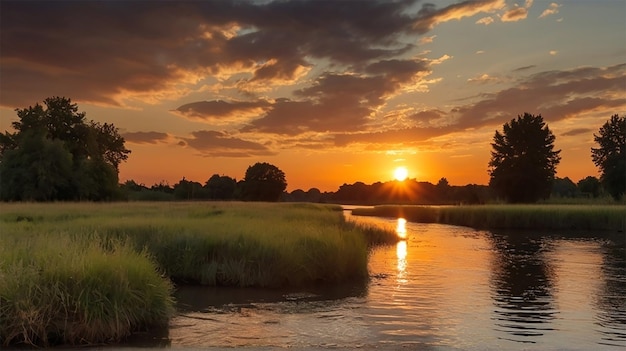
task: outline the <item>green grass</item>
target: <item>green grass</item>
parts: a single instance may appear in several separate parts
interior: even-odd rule
[[[352,213],[356,215],[363,215],[393,217],[402,217],[410,221],[432,223],[439,223],[466,226],[481,229],[522,229],[545,230],[587,230],[620,231],[626,230],[626,206],[620,205],[564,205],[540,204],[538,205],[485,205],[463,206],[396,206],[388,205],[371,208],[357,208]]]
[[[65,235],[56,235],[49,239],[42,233],[30,231],[21,237],[3,234],[0,247],[0,345],[6,345],[20,343],[38,345],[115,342],[142,328],[166,323],[173,311],[173,301],[171,297],[172,285],[157,272],[148,254],[120,244],[111,245],[104,251],[98,238],[86,236],[82,238]]]
[[[167,323],[172,312],[171,281],[215,285],[272,287],[338,283],[348,280],[367,279],[367,255],[371,246],[395,242],[398,238],[393,231],[361,226],[344,220],[340,207],[309,204],[225,203],[148,203],[105,204],[85,203],[41,204],[1,204],[0,211],[0,339],[1,346],[20,343],[35,345],[108,343],[120,340],[134,331],[153,325]]]

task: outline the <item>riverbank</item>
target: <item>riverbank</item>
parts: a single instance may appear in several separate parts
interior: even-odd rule
[[[369,246],[398,241],[394,232],[346,222],[339,206],[303,204],[233,203],[127,203],[105,204],[83,203],[58,203],[54,204],[3,204],[0,210],[0,221],[3,233],[0,242],[0,346],[16,345],[94,344],[117,342],[136,331],[167,322],[173,313],[172,280],[176,283],[249,287],[304,286],[308,284],[331,284],[347,280],[367,279],[367,258]]]
[[[539,205],[477,205],[455,206],[423,206],[401,205],[384,205],[365,208],[356,208],[352,210],[353,215],[388,217],[400,217],[413,222],[449,224],[472,227],[478,229],[510,229],[533,230],[586,230],[619,231],[624,232],[626,228],[626,206],[622,205],[555,205],[541,204]]]

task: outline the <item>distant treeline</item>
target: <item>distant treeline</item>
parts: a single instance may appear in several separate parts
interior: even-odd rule
[[[450,185],[446,178],[441,178],[437,184],[411,179],[400,181],[377,182],[372,184],[366,184],[362,182],[341,185],[336,192],[323,192],[316,188],[311,188],[307,191],[300,189],[282,193],[280,201],[294,202],[336,203],[365,205],[386,204],[481,204],[499,201],[497,196],[489,186],[473,184],[461,186]],[[130,180],[120,186],[127,200],[136,201],[224,200],[246,200],[243,196],[242,189],[244,182],[227,176],[214,174],[203,184],[199,182],[191,181],[184,178],[172,186],[165,182],[160,182],[149,187]],[[600,181],[595,177],[589,176],[575,183],[569,178],[556,178],[553,184],[551,198],[596,198],[606,195],[602,188]]]

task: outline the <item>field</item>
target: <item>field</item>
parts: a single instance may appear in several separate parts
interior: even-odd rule
[[[429,223],[439,223],[473,227],[479,229],[512,229],[535,230],[567,230],[626,231],[626,205],[570,205],[540,204],[538,205],[485,205],[463,206],[404,206],[390,205],[376,206],[372,208],[357,208],[352,213],[356,215],[391,217],[402,217],[409,221]]]
[[[117,342],[135,331],[167,323],[173,312],[172,292],[175,284],[187,283],[213,285],[273,287],[329,284],[356,279],[367,279],[367,257],[370,246],[398,241],[394,232],[361,226],[345,221],[339,207],[308,204],[228,203],[128,203],[106,204],[84,203],[58,203],[54,204],[1,204],[0,219],[0,345],[26,344],[47,346],[53,344],[87,344]]]

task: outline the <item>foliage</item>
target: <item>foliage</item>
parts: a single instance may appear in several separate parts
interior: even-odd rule
[[[479,229],[513,229],[536,230],[603,230],[620,232],[626,230],[626,206],[618,205],[539,205],[535,204],[513,205],[433,206],[402,206],[394,205],[376,206],[372,208],[358,208],[353,211],[353,215],[401,217],[409,221],[428,223],[438,223],[467,226]]]
[[[599,135],[594,134],[594,140],[600,147],[591,149],[593,163],[599,168],[601,174],[600,178],[605,190],[616,200],[620,199],[626,191],[626,116],[621,117],[616,114],[611,117],[599,130]]]
[[[227,176],[222,176],[215,174],[205,183],[205,187],[208,191],[208,198],[216,200],[226,200],[234,198],[237,184],[236,180]]]
[[[599,197],[601,190],[601,184],[597,177],[589,176],[580,180],[577,184],[578,189],[581,193],[586,194],[595,198]]]
[[[0,241],[0,345],[20,343],[46,345],[58,342],[71,344],[114,342],[149,325],[166,323],[172,312],[171,285],[159,272],[178,282],[240,286],[299,286],[367,279],[367,255],[371,246],[398,242],[394,231],[365,227],[345,220],[338,206],[308,204],[285,204],[217,202],[203,203],[174,202],[170,203],[76,203],[48,204],[22,203],[6,204],[0,208],[0,224],[3,229]]]
[[[84,112],[78,112],[78,106],[68,98],[52,97],[44,100],[45,107],[39,104],[23,109],[16,110],[19,120],[12,123],[15,133],[6,132],[0,136],[0,199],[7,201],[98,200],[109,200],[117,197],[118,165],[127,159],[130,151],[125,148],[123,139],[112,124],[102,124],[92,121],[86,121]]]
[[[206,193],[203,188],[201,183],[196,182],[187,180],[183,177],[178,183],[174,185],[173,190],[173,194],[175,199],[180,200],[205,199],[207,198]]]
[[[441,178],[437,185],[427,182],[420,182],[414,179],[406,179],[402,181],[377,182],[370,185],[359,182],[352,184],[344,184],[340,186],[337,192],[326,194],[326,201],[339,203],[362,204],[385,204],[389,203],[400,204],[440,204],[463,203],[484,203],[492,199],[490,189],[486,186],[472,184],[464,186],[450,186],[447,182],[446,178]]]
[[[242,185],[242,199],[248,201],[278,201],[284,190],[286,189],[287,185],[284,172],[274,165],[265,162],[263,163],[257,163],[249,167],[246,172]]]
[[[21,344],[43,346],[59,344],[91,344],[119,341],[133,332],[157,325],[166,325],[173,312],[172,284],[162,277],[146,252],[138,252],[129,246],[111,242],[106,243],[92,235],[73,235],[51,231],[45,227],[31,225],[28,229],[18,223],[14,225],[3,223],[4,234],[0,239],[0,315],[0,345]]]
[[[578,190],[577,185],[568,177],[562,178],[556,177],[552,185],[551,196],[562,197],[573,197],[577,196]]]
[[[513,203],[534,202],[549,196],[556,171],[556,167],[560,161],[560,150],[554,151],[554,145],[555,137],[544,122],[541,115],[534,116],[528,113],[524,114],[503,125],[503,134],[496,130],[492,146],[491,159],[489,163],[490,185],[498,194],[508,201]]]

